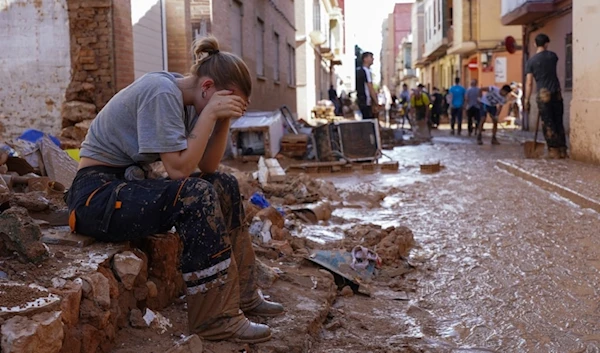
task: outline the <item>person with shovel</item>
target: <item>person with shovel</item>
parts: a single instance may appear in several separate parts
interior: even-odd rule
[[[548,36],[544,34],[538,34],[535,39],[537,50],[535,55],[529,59],[526,65],[526,93],[524,107],[528,114],[531,106],[530,101],[533,90],[533,82],[535,78],[537,89],[537,94],[536,99],[538,110],[538,119],[542,119],[542,129],[548,149],[548,158],[568,158],[567,152],[566,137],[563,122],[564,106],[559,79],[557,76],[557,69],[558,57],[554,52],[547,50],[550,40]]]
[[[69,223],[71,230],[107,242],[124,242],[166,232],[175,227],[183,245],[180,266],[185,281],[189,331],[207,340],[231,340],[244,343],[264,342],[272,338],[269,326],[250,321],[245,315],[272,316],[284,313],[284,308],[279,304],[265,300],[258,289],[255,277],[256,267],[255,255],[245,218],[238,182],[233,175],[217,172],[227,141],[231,119],[241,117],[245,112],[252,89],[252,79],[246,64],[236,55],[220,51],[215,37],[206,37],[194,43],[195,63],[187,76],[168,72],[152,72],[146,74],[115,95],[95,118],[81,147],[79,169],[65,200],[69,209]],[[146,172],[149,164],[161,160],[169,179],[151,179]]]
[[[491,145],[500,145],[496,137],[498,122],[498,115],[503,106],[506,102],[506,97],[512,90],[509,85],[504,85],[501,89],[495,86],[491,86],[482,88],[481,91],[486,93],[481,100],[485,114],[490,116],[493,124]],[[484,115],[478,125],[477,143],[481,145],[483,144],[482,137],[483,126],[487,117]]]

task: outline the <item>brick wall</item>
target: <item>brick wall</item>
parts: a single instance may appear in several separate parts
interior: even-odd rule
[[[133,40],[131,14],[131,0],[113,0],[113,12],[112,16],[113,20],[114,54],[115,87],[117,92],[134,81],[134,65]]]
[[[65,102],[62,107],[62,123],[63,129],[61,135],[64,147],[77,147],[83,139],[92,120],[116,92],[128,84],[133,80],[133,73],[131,19],[129,0],[105,0],[67,0],[69,17],[72,78],[65,95]]]
[[[192,42],[192,33],[190,0],[166,0],[167,33],[168,63],[168,69],[172,72],[178,72],[184,74],[188,73],[192,63],[192,58],[190,49]],[[218,2],[228,2],[220,0]]]
[[[242,28],[243,32],[242,47],[242,56],[249,68],[253,79],[253,92],[251,100],[250,110],[274,110],[286,104],[294,113],[296,109],[296,87],[288,85],[288,54],[287,45],[291,44],[295,49],[294,5],[293,1],[247,0],[240,0],[243,8]],[[212,0],[212,24],[211,33],[219,40],[222,50],[231,51],[231,25],[230,16],[233,1]],[[256,37],[257,17],[264,21],[264,54],[265,76],[260,78],[256,76],[257,58]],[[275,70],[277,66],[275,62],[276,52],[274,41],[274,32],[279,33],[279,63],[280,77],[279,81],[275,81]]]

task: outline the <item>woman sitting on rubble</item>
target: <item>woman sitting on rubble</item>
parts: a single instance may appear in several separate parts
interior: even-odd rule
[[[282,305],[264,300],[255,283],[255,256],[244,219],[244,212],[237,180],[231,175],[216,172],[226,148],[230,119],[242,116],[246,109],[251,92],[251,78],[247,67],[241,59],[233,54],[219,51],[217,39],[210,37],[194,43],[193,51],[197,59],[188,76],[164,72],[148,73],[115,95],[95,118],[81,147],[79,170],[66,198],[70,213],[71,230],[108,242],[121,242],[168,231],[175,227],[183,243],[183,252],[180,265],[187,288],[188,318],[190,331],[208,340],[232,339],[239,342],[254,343],[269,340],[272,335],[268,326],[251,322],[245,315],[275,316],[283,312]],[[170,179],[146,179],[145,166],[159,159],[163,164]],[[202,173],[193,174],[198,168]]]

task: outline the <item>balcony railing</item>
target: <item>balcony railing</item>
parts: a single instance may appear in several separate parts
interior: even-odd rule
[[[505,25],[520,25],[529,23],[542,17],[547,13],[553,11],[555,0],[502,0],[501,7],[501,11],[502,23]]]

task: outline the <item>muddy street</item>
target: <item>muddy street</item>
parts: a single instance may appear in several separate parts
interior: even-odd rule
[[[345,343],[334,348],[324,339],[311,351],[318,352],[342,352],[363,347],[380,352],[412,351],[435,352],[597,352],[600,346],[597,282],[599,278],[600,252],[595,234],[600,221],[596,212],[582,208],[495,167],[498,159],[522,158],[522,146],[507,140],[500,146],[478,146],[466,138],[437,137],[433,145],[408,146],[385,152],[401,164],[399,173],[366,175],[357,184],[355,176],[330,177],[346,201],[333,214],[338,224],[302,230],[305,236],[322,239],[335,238],[343,228],[355,222],[392,226],[404,225],[413,230],[416,244],[409,257],[416,267],[394,291],[384,290],[374,293],[373,297],[351,302],[342,298],[335,304],[346,313],[354,311],[362,325],[346,326]],[[419,172],[419,163],[439,159],[446,168],[437,174],[424,175]],[[381,208],[365,206],[366,194],[369,200],[381,197]]]

